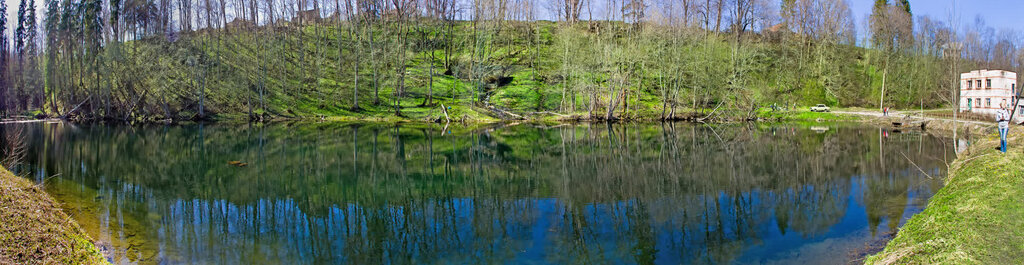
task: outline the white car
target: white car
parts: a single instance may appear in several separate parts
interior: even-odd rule
[[[809,109],[813,112],[830,112],[830,108],[827,106],[823,104],[819,104]]]

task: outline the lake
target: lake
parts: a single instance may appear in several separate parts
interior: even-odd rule
[[[706,125],[682,123],[648,124],[510,125],[470,128],[460,125],[404,125],[357,123],[231,124],[160,126],[71,125],[62,123],[0,124],[5,150],[21,150],[22,164],[10,169],[44,185],[115,263],[166,264],[771,264],[844,264],[859,258],[867,246],[883,244],[906,219],[922,210],[928,199],[942,187],[947,165],[956,158],[953,139],[920,132],[900,132],[857,124],[754,124]]]

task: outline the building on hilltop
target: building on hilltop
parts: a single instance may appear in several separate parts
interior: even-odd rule
[[[1005,103],[1010,110],[1013,110],[1013,99],[1017,92],[1017,74],[1013,72],[1001,70],[977,70],[961,74],[960,106],[959,107],[960,112],[984,114],[985,115],[994,115],[999,107],[999,103]],[[1024,113],[1024,107],[1017,107],[1018,117]]]

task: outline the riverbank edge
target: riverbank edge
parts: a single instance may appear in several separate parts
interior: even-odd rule
[[[422,117],[409,117],[389,115],[385,116],[346,116],[282,117],[271,119],[266,121],[318,121],[341,122],[365,122],[441,124],[448,123],[483,124],[506,123],[555,123],[618,122],[662,122],[667,121],[690,122],[722,123],[755,121],[768,122],[803,121],[846,121],[859,120],[860,116],[834,113],[816,112],[805,110],[798,110],[794,111],[761,111],[749,118],[732,115],[717,115],[692,113],[688,115],[676,116],[670,119],[664,119],[660,113],[652,112],[633,113],[625,117],[621,117],[610,120],[600,116],[592,116],[587,113],[572,113],[564,114],[549,112],[540,113],[530,116],[521,116],[503,119],[480,114],[455,116],[446,117],[439,114]],[[250,121],[245,115],[220,115],[213,117],[212,121],[246,122]]]
[[[857,122],[865,124],[872,124],[887,128],[893,128],[893,123],[903,123],[902,130],[916,130],[921,129],[944,135],[955,132],[974,133],[993,131],[991,126],[965,122],[955,122],[944,120],[924,119],[912,117],[880,117],[869,115],[850,113],[821,113],[805,111],[791,111],[787,112],[776,112],[770,117],[762,118],[754,121],[771,122]],[[4,169],[0,166],[0,188],[7,189],[8,177],[25,183],[19,185],[30,191],[21,191],[29,193],[41,193],[43,198],[37,199],[46,205],[55,205],[52,197],[26,179],[15,176]],[[100,253],[80,228],[76,222],[61,211],[59,207],[54,207],[58,214],[71,225],[77,234],[56,236],[79,243],[85,242],[90,249],[86,252]],[[586,120],[508,120],[496,122],[464,122],[472,127],[500,124],[517,123],[555,123],[578,122],[593,122]],[[374,122],[398,124],[404,123],[419,124],[433,124],[433,122],[415,121],[405,121],[370,119],[358,119],[344,118],[334,119],[327,117],[326,121],[347,122]],[[90,259],[85,259],[74,264],[101,264],[106,263],[101,254],[99,263],[90,263],[97,261]],[[273,122],[290,122],[309,121],[309,119],[294,119],[290,120],[276,120]],[[226,120],[215,120],[222,122],[245,122],[237,119],[228,119]],[[715,123],[746,122],[737,119],[736,121],[716,121]],[[4,240],[0,245],[0,249],[4,249],[9,240]],[[5,196],[2,205],[6,211],[8,201]],[[624,122],[641,122],[647,120],[629,120]],[[894,239],[887,245],[886,251],[895,240]],[[0,234],[0,239],[5,239],[4,234]],[[0,261],[4,261],[4,257],[0,256]],[[885,251],[875,255],[881,256]],[[927,207],[932,207],[930,203]]]
[[[476,110],[458,115],[447,116],[440,112],[427,114],[421,113],[409,113],[399,116],[388,113],[369,113],[354,115],[308,115],[274,116],[256,120],[243,113],[229,113],[213,114],[202,118],[194,117],[187,119],[144,119],[130,120],[108,119],[65,119],[44,114],[0,117],[0,124],[48,121],[64,121],[74,123],[169,124],[184,124],[204,122],[245,123],[268,123],[305,121],[328,122],[360,122],[406,124],[443,124],[447,123],[474,124],[525,123],[586,123],[609,122],[683,122],[706,123],[765,122],[809,121],[853,121],[859,119],[859,115],[851,115],[838,113],[814,112],[802,108],[798,110],[774,111],[763,109],[748,113],[740,113],[722,114],[729,112],[712,110],[692,111],[667,118],[663,117],[663,113],[655,111],[644,111],[632,112],[625,116],[608,119],[601,115],[595,116],[585,112],[565,113],[558,113],[547,111],[520,115],[508,112]],[[850,108],[854,110],[862,110],[862,108]]]
[[[1014,126],[1010,131],[1008,152],[1004,154],[998,151],[999,144],[998,133],[989,125],[986,130],[973,132],[978,140],[951,164],[945,185],[930,200],[924,211],[915,215],[900,228],[895,238],[889,242],[882,251],[865,259],[865,264],[1024,264],[1024,136],[1018,136],[1024,131],[1024,127]]]
[[[98,248],[73,219],[63,212],[55,200],[40,187],[27,179],[15,175],[0,166],[0,218],[0,253],[0,263],[5,264],[110,264],[104,257]]]

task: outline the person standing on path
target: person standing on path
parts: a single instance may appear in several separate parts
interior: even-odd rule
[[[1005,153],[1007,149],[1007,135],[1009,127],[1009,123],[1010,115],[1007,111],[1005,103],[1000,103],[1000,107],[997,111],[996,115],[996,119],[998,123],[998,129],[1000,137],[1001,143],[1000,151]]]

